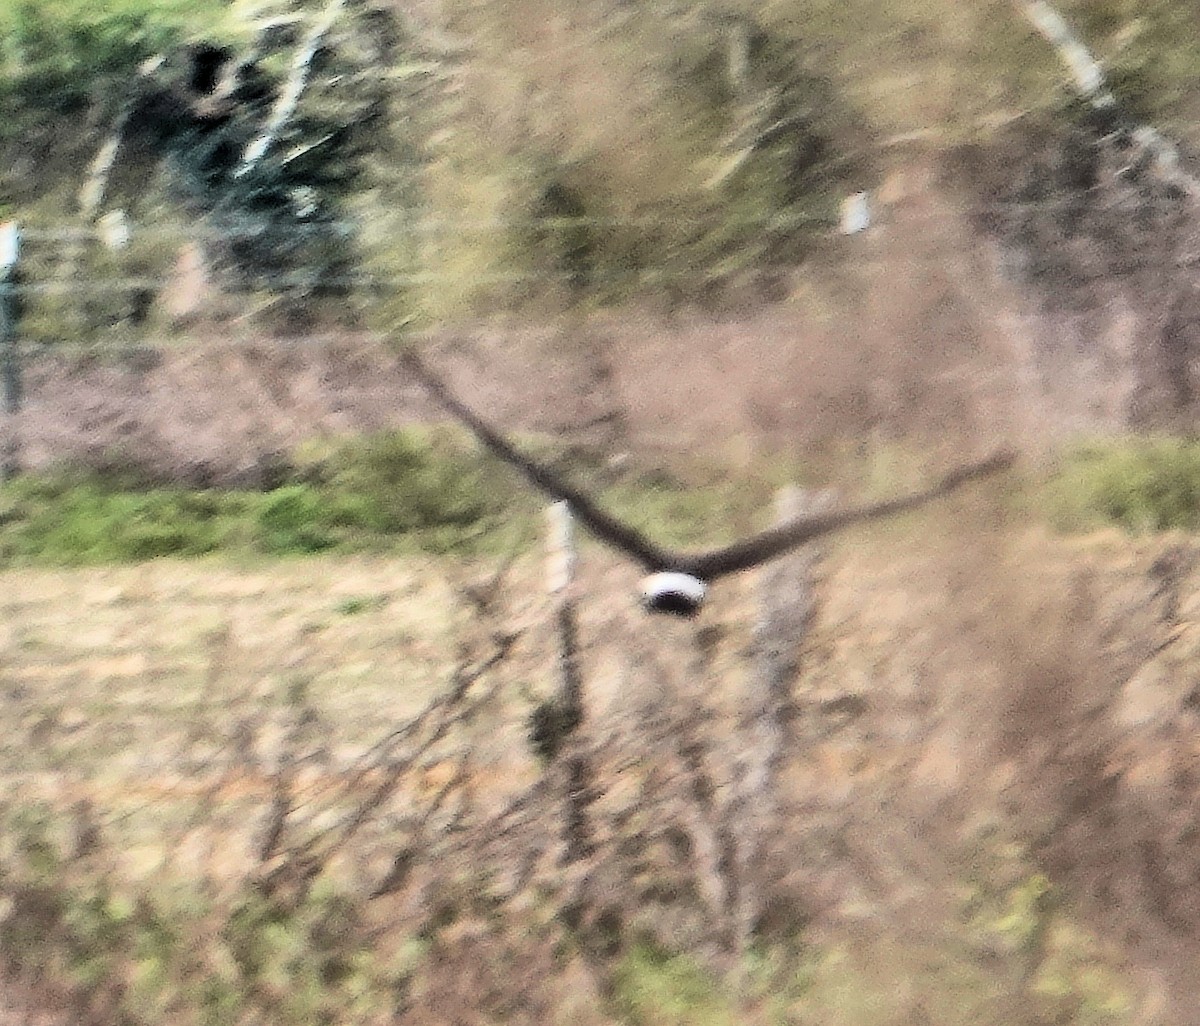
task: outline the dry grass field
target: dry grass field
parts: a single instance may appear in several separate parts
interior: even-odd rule
[[[704,859],[704,840],[731,814],[746,691],[756,669],[756,575],[725,581],[695,626],[647,619],[633,604],[634,575],[596,546],[584,546],[580,614],[598,853],[581,879],[553,871],[559,823],[555,773],[530,758],[523,735],[532,700],[553,688],[555,639],[537,552],[521,555],[481,606],[501,558],[323,557],[254,562],[161,560],[115,568],[7,570],[3,577],[2,691],[9,725],[3,749],[10,874],[19,810],[46,809],[64,887],[95,881],[137,910],[183,889],[201,895],[196,956],[215,973],[233,948],[241,1003],[226,1014],[292,1021],[319,1006],[329,1021],[496,1021],[517,978],[530,1023],[584,1003],[594,1022],[791,1022],[1174,1023],[1192,987],[1150,879],[1121,850],[1140,836],[1186,866],[1186,839],[1155,787],[1185,788],[1196,746],[1179,747],[1192,716],[1187,682],[1200,656],[1200,593],[1191,543],[1178,538],[1056,537],[1012,509],[1002,486],[839,539],[820,564],[817,619],[805,643],[777,820],[764,826],[772,913],[749,984],[727,991],[703,966],[730,968],[726,953],[698,940],[705,929],[721,934],[720,871]],[[307,845],[333,836],[362,812],[363,825],[299,892],[300,910],[340,894],[356,910],[344,944],[363,953],[359,989],[377,999],[399,958],[407,988],[400,1004],[357,1005],[337,983],[313,1007],[256,991],[303,979],[303,960],[274,965],[269,931],[257,972],[283,972],[279,983],[253,982],[230,931],[255,888],[288,886],[271,874]],[[108,992],[74,962],[57,963],[58,999],[72,1015],[103,1023],[153,1007],[182,1021],[210,1021],[178,966],[153,987],[137,974],[149,954],[107,964]],[[456,670],[503,653],[474,685],[479,701],[379,792],[394,765],[375,758],[420,711],[454,686]],[[444,815],[406,884],[385,889],[391,860]],[[581,888],[600,904],[554,944],[581,945],[571,956],[545,949]],[[1082,793],[1099,750],[1120,795]],[[612,951],[596,954],[596,915],[625,923]],[[807,955],[775,964],[802,924]],[[699,772],[713,792],[702,801],[686,782]],[[476,897],[445,911],[461,881]],[[537,867],[529,895],[517,881],[525,864]]]
[[[168,843],[150,827],[178,821],[201,799],[237,811],[269,797],[269,770],[278,762],[289,709],[301,704],[312,721],[306,726],[310,785],[316,789],[340,768],[348,770],[375,741],[412,717],[444,686],[447,662],[454,650],[456,621],[465,618],[451,583],[432,562],[339,558],[271,562],[240,568],[213,561],[161,560],[135,566],[81,570],[19,570],[7,574],[3,616],[3,683],[12,731],[5,736],[5,776],[14,790],[68,804],[86,798],[141,835],[148,845]]]

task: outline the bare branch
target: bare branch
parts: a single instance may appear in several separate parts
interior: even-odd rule
[[[263,132],[248,144],[234,176],[240,178],[252,173],[275,143],[280,134],[294,115],[309,81],[314,60],[318,51],[347,4],[347,0],[330,0],[323,13],[311,28],[295,57],[291,71],[284,88],[279,95]]]

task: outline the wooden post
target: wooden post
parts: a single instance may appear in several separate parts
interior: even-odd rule
[[[548,527],[548,590],[555,603],[555,620],[559,644],[558,659],[558,687],[555,700],[563,713],[582,720],[582,683],[578,663],[578,650],[573,581],[575,558],[572,519],[568,503],[561,501],[553,504],[547,509]]]
[[[1044,0],[1017,0],[1017,5],[1025,16],[1057,51],[1072,75],[1076,89],[1080,95],[1097,108],[1116,107],[1116,100],[1106,83],[1101,66],[1055,8]]]
[[[133,104],[127,102],[102,145],[89,165],[84,182],[79,191],[78,198],[80,213],[84,221],[89,225],[95,222],[105,202],[114,168],[124,140]]]
[[[840,229],[843,235],[857,234],[867,230],[870,226],[871,220],[870,198],[868,192],[860,191],[844,198],[841,205],[841,222]]]
[[[124,209],[116,208],[97,218],[96,223],[99,237],[104,246],[112,252],[119,252],[127,248],[131,240],[131,231],[128,219]]]
[[[59,278],[69,290],[71,283],[77,281],[86,265],[85,261],[98,236],[111,248],[119,248],[110,244],[112,219],[106,224],[99,223],[103,220],[100,213],[108,196],[111,178],[123,145],[133,105],[133,101],[127,101],[105,140],[88,166],[84,181],[78,192],[79,213],[85,228],[78,238],[67,241],[64,246]],[[77,329],[86,334],[94,329],[86,303],[74,307],[73,315]]]
[[[762,573],[759,620],[755,628],[758,668],[753,681],[749,707],[749,727],[754,739],[751,748],[754,758],[747,780],[749,794],[769,794],[774,791],[780,761],[787,746],[787,716],[792,696],[792,688],[799,670],[799,652],[812,621],[815,609],[814,575],[820,552],[820,546],[809,544],[770,565]],[[780,490],[776,498],[776,521],[785,524],[798,517],[823,511],[832,505],[832,493],[807,493],[794,485]]]
[[[17,419],[22,403],[22,385],[17,336],[18,308],[16,288],[21,236],[18,225],[11,221],[0,225],[0,339],[4,401],[5,426],[3,451],[0,455],[0,481],[6,481],[15,476],[19,468],[19,436]]]
[[[814,576],[821,546],[809,544],[768,565],[762,572],[759,619],[755,629],[757,667],[751,683],[743,726],[745,759],[739,768],[737,784],[738,800],[734,803],[738,840],[738,925],[740,947],[747,947],[764,900],[756,884],[763,875],[761,861],[763,837],[776,818],[780,768],[790,744],[788,721],[792,702],[792,689],[799,671],[799,652],[815,613]],[[795,486],[782,488],[776,498],[776,522],[782,525],[802,515],[819,512],[832,506],[833,493],[810,494]]]
[[[575,556],[571,514],[568,503],[561,501],[548,507],[548,590],[555,603],[554,612],[558,642],[558,685],[547,717],[553,736],[551,767],[558,763],[564,775],[564,845],[562,863],[570,864],[585,858],[592,850],[587,810],[591,802],[591,774],[587,759],[577,743],[575,734],[585,715],[582,680],[578,656],[578,637],[573,579]]]

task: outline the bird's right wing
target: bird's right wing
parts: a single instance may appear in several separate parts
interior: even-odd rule
[[[1015,462],[1015,454],[1009,450],[1001,450],[982,460],[956,468],[927,489],[872,504],[819,513],[797,519],[748,539],[717,550],[680,557],[672,562],[673,567],[708,581],[756,566],[816,538],[861,522],[879,519],[913,509],[953,491],[968,482],[1006,469]]]
[[[589,497],[561,479],[558,475],[519,450],[496,429],[490,426],[453,394],[441,379],[428,369],[418,356],[410,350],[400,355],[400,363],[419,380],[440,405],[466,426],[493,455],[517,468],[533,485],[554,498],[566,501],[570,506],[572,514],[599,538],[625,553],[653,572],[671,566],[671,557],[639,532],[618,520],[600,507]]]

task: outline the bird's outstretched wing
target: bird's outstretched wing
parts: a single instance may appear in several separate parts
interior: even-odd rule
[[[595,504],[592,499],[561,479],[558,475],[519,450],[502,435],[461,402],[435,374],[413,352],[404,352],[400,358],[401,364],[414,375],[443,407],[466,426],[492,454],[517,468],[536,487],[553,497],[568,502],[573,515],[600,539],[623,551],[652,572],[672,568],[672,555],[664,551],[636,530],[622,523]]]
[[[1007,450],[1000,450],[985,459],[957,468],[926,489],[874,503],[804,516],[745,540],[708,552],[682,555],[671,564],[673,568],[708,581],[744,570],[770,560],[806,542],[857,523],[882,518],[913,509],[953,491],[965,483],[1006,469],[1015,462],[1015,454]]]
[[[518,449],[465,405],[410,351],[401,356],[401,364],[418,378],[442,406],[467,426],[490,452],[519,469],[533,485],[554,497],[569,502],[574,515],[602,540],[618,548],[653,571],[674,570],[709,581],[764,563],[802,544],[857,523],[872,520],[910,510],[949,493],[968,482],[1004,470],[1015,462],[1015,453],[1003,449],[982,460],[957,468],[926,489],[880,502],[809,515],[722,548],[701,553],[672,553],[661,548],[596,505],[591,499]]]

